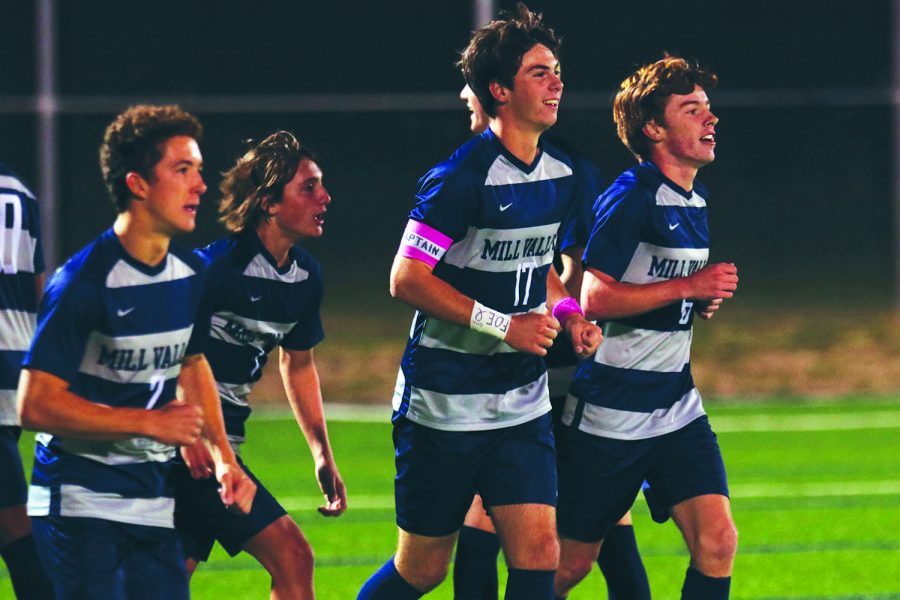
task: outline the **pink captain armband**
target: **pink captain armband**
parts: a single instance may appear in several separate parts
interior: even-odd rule
[[[564,326],[566,321],[574,314],[585,315],[583,310],[575,299],[571,297],[567,297],[555,305],[552,311],[552,315],[560,324]]]
[[[404,232],[400,247],[400,255],[421,261],[433,267],[437,264],[452,244],[454,240],[424,223],[410,219]]]

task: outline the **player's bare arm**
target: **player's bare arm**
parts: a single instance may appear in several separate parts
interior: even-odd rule
[[[391,274],[391,295],[425,313],[462,326],[470,326],[475,302],[432,273],[433,268],[424,262],[398,254],[394,261]],[[496,313],[501,321],[506,318],[510,321],[506,325],[504,341],[518,351],[544,356],[556,337],[560,328],[559,324],[552,316],[538,313],[526,313],[509,316]]]
[[[312,349],[303,351],[283,349],[280,352],[280,369],[286,393],[294,415],[305,437],[314,460],[316,477],[325,499],[325,505],[318,509],[321,514],[327,516],[340,516],[347,508],[347,494],[344,483],[336,465],[328,436],[323,407],[320,384]]]
[[[704,267],[688,277],[670,279],[666,281],[644,284],[633,284],[620,282],[603,272],[592,268],[586,270],[582,292],[582,302],[587,318],[603,320],[622,318],[642,314],[681,300],[690,299],[709,301],[731,298],[737,288],[738,279],[736,266],[730,263],[717,263]]]
[[[243,513],[249,513],[256,490],[256,484],[247,476],[239,465],[227,438],[225,431],[221,407],[213,374],[208,362],[202,353],[185,357],[178,381],[178,397],[201,410],[203,418],[203,439],[197,443],[207,442],[215,478],[221,485],[220,495],[225,505]],[[182,453],[186,460],[190,457],[196,458],[200,454],[195,447],[191,452]],[[198,465],[191,468],[193,474]]]
[[[547,286],[547,292],[548,304],[556,315],[560,317],[562,326],[568,334],[576,354],[581,357],[591,356],[597,349],[602,340],[602,334],[600,328],[595,324],[585,319],[575,300],[569,295],[569,291],[556,272],[552,265],[548,273]]]
[[[149,437],[167,444],[191,444],[197,441],[201,432],[202,422],[201,411],[196,407],[175,401],[158,410],[148,410],[136,408],[115,408],[88,401],[70,391],[68,382],[52,374],[35,369],[24,369],[20,378],[18,392],[19,404],[18,409],[23,428],[45,432],[60,436],[93,440],[117,440],[132,437]]]

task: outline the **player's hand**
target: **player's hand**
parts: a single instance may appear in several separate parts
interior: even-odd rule
[[[202,439],[189,446],[181,446],[180,451],[181,455],[191,475],[195,479],[204,479],[212,476],[215,469],[215,461],[206,442]]]
[[[724,300],[721,298],[717,298],[707,302],[695,301],[694,309],[698,317],[705,320],[711,319],[719,309]]]
[[[316,468],[316,476],[325,499],[325,505],[318,508],[318,512],[327,517],[336,517],[341,515],[348,507],[347,500],[347,495],[344,483],[338,471],[336,466],[333,461],[324,461]]]
[[[738,284],[737,267],[732,263],[718,263],[706,266],[685,279],[690,289],[689,297],[704,301],[728,298],[733,296]]]
[[[160,409],[147,411],[148,425],[149,430],[147,436],[166,444],[181,446],[191,446],[199,439],[203,423],[202,412],[200,408],[192,404],[188,404],[181,400],[175,400]]]
[[[227,462],[221,461],[216,466],[216,478],[220,485],[219,494],[224,505],[233,512],[246,514],[250,512],[257,487],[255,483],[249,478],[241,467],[235,462]]]
[[[595,353],[603,338],[601,329],[594,323],[587,320],[578,313],[569,316],[566,320],[565,328],[572,342],[573,348],[577,356],[581,358],[585,358]]]
[[[507,334],[504,341],[517,350],[545,357],[547,349],[551,347],[560,330],[560,323],[550,315],[534,312],[512,315]]]

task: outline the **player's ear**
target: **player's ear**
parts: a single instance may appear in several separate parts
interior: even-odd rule
[[[149,183],[143,176],[136,172],[131,171],[126,174],[125,182],[131,194],[138,199],[146,198],[150,187]]]
[[[264,194],[260,199],[260,205],[262,209],[263,214],[268,218],[272,217],[278,212],[278,208],[280,203],[273,201],[273,196],[270,194]]]
[[[505,104],[509,98],[510,90],[494,79],[489,85],[489,91],[499,105]]]
[[[648,137],[651,142],[656,143],[661,142],[664,134],[664,128],[659,125],[655,120],[650,120],[643,125],[642,132]]]

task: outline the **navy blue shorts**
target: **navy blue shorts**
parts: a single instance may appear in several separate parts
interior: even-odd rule
[[[452,534],[460,529],[476,491],[481,494],[485,507],[516,504],[556,504],[556,465],[550,413],[514,427],[482,431],[443,431],[419,425],[403,417],[395,417],[393,434],[396,467],[395,494],[398,525],[407,532],[419,535],[435,537]]]
[[[604,538],[611,528],[632,506],[645,479],[649,489],[644,493],[654,519],[661,523],[669,518],[671,507],[690,498],[710,494],[729,495],[724,464],[716,438],[705,415],[677,431],[657,437],[641,440],[621,440],[599,437],[566,427],[559,438],[559,485],[558,530],[561,536],[588,543],[594,543]]]
[[[160,599],[185,600],[189,599],[189,587],[184,558],[175,529],[127,524],[91,518],[53,517],[32,517],[32,528],[41,561],[53,584],[57,600],[155,600]]]
[[[21,434],[21,428],[17,426],[0,426],[0,509],[14,506],[25,505],[27,500],[27,486],[21,458],[17,444]]]
[[[216,540],[232,557],[241,552],[247,543],[270,524],[288,513],[238,457],[238,462],[258,487],[249,514],[235,513],[225,507],[219,496],[218,483],[214,478],[194,479],[184,464],[176,459],[173,468],[176,494],[175,522],[186,556],[197,561],[206,561]]]

